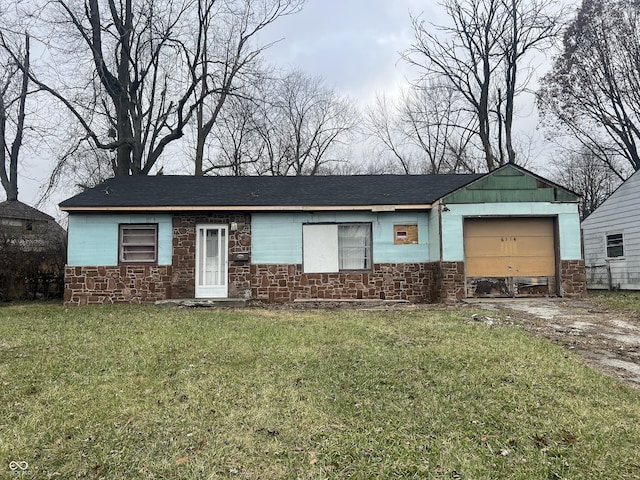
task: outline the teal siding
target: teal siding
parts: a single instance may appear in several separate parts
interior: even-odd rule
[[[558,215],[560,246],[560,258],[563,260],[577,260],[582,258],[581,235],[580,220],[576,205],[576,211],[573,213],[565,213]]]
[[[124,223],[158,223],[158,265],[171,265],[172,255],[172,216],[168,214],[149,215],[145,214],[124,215],[120,214],[71,214],[69,218],[68,237],[68,266],[112,266],[118,264],[118,225]]]
[[[307,223],[333,223],[368,222],[372,223],[373,247],[373,262],[378,263],[393,263],[426,262],[429,257],[427,212],[402,212],[322,212],[318,213],[253,213],[252,218],[252,262],[258,264],[302,264],[302,224]],[[415,222],[418,226],[418,244],[410,245],[394,245],[393,225]]]
[[[580,228],[577,204],[571,203],[537,203],[500,203],[478,204],[448,204],[449,212],[442,212],[442,227],[443,261],[464,261],[463,228],[463,217],[468,216],[558,216],[560,247],[560,254],[561,260],[574,260],[581,259],[580,236]]]

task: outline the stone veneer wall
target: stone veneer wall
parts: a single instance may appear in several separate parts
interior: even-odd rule
[[[414,302],[428,301],[429,284],[431,280],[431,274],[423,263],[392,263],[388,264],[375,264],[372,272],[331,273],[303,273],[301,265],[294,264],[286,265],[251,265],[251,291],[253,299],[271,302],[291,302],[297,299],[363,299],[408,300]]]
[[[195,264],[196,234],[195,227],[199,224],[210,224],[229,225],[234,221],[237,225],[237,230],[229,233],[229,290],[228,294],[230,298],[250,298],[251,293],[250,262],[233,262],[233,253],[244,252],[251,254],[251,226],[249,214],[221,214],[195,213],[176,214],[173,219],[173,257],[172,298],[195,298]]]
[[[584,260],[561,260],[560,265],[561,295],[565,297],[582,297],[586,292],[586,276]]]
[[[65,281],[64,304],[69,305],[79,305],[117,303],[151,303],[171,297],[172,281],[172,266],[136,266],[130,265],[128,266],[66,266],[65,271]]]
[[[433,280],[430,285],[430,300],[433,302],[455,303],[465,298],[465,285],[464,262],[433,262],[426,265],[430,272]]]

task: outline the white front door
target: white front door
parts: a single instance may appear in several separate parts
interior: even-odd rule
[[[226,298],[228,293],[228,230],[226,225],[197,225],[196,230],[196,298]]]

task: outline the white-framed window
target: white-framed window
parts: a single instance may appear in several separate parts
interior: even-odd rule
[[[624,256],[624,248],[623,233],[612,233],[606,235],[606,246],[607,258],[613,258],[620,257]]]
[[[120,224],[119,229],[119,261],[122,263],[153,263],[157,262],[157,224]]]
[[[343,223],[339,224],[303,224],[303,268],[306,273],[334,273],[345,271],[370,270],[372,266],[372,236],[370,223]]]

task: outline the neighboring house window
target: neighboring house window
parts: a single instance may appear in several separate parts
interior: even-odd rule
[[[119,260],[123,263],[153,263],[157,261],[157,225],[153,224],[141,224],[137,225],[127,224],[120,224],[120,249]]]
[[[334,273],[342,271],[365,270],[370,270],[372,266],[371,223],[359,223],[355,224],[303,224],[303,266],[305,273]]]
[[[624,256],[623,233],[616,233],[614,234],[608,234],[606,237],[606,241],[607,257],[610,258],[620,257]]]

